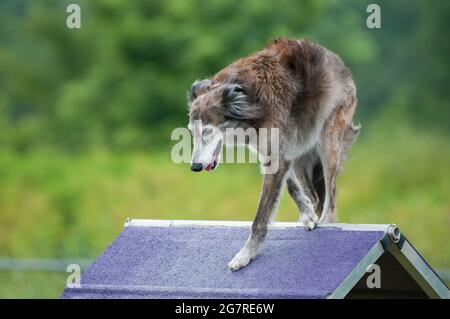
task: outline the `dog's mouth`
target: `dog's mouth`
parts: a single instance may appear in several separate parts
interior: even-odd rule
[[[219,156],[221,151],[222,145],[222,140],[220,140],[217,145],[213,154],[211,162],[204,168],[206,171],[210,171],[214,170],[217,166],[219,162]]]

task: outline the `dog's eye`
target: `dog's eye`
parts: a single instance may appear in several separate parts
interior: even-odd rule
[[[202,137],[203,141],[207,143],[211,141],[213,137],[213,130],[211,128],[207,128],[203,130],[203,132]]]
[[[210,128],[205,128],[203,131],[203,135],[210,135],[212,133],[212,129]]]

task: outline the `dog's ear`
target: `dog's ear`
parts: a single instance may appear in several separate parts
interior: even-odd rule
[[[240,85],[236,84],[225,84],[222,89],[222,105],[221,105],[224,115],[228,118],[240,120],[247,120],[258,119],[264,116],[263,115],[260,108],[254,106],[249,103],[247,95],[244,88]]]
[[[189,102],[190,102],[194,101],[197,97],[207,91],[212,82],[208,79],[203,79],[205,80],[196,80],[193,84],[191,88],[187,93],[187,97]]]

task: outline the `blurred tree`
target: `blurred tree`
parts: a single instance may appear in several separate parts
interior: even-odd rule
[[[169,139],[167,132],[173,125],[184,125],[186,121],[185,92],[196,78],[209,76],[239,57],[261,48],[270,38],[278,36],[309,37],[341,55],[352,69],[358,86],[360,103],[359,116],[365,122],[380,110],[381,106],[395,104],[404,109],[413,123],[447,129],[449,115],[447,82],[449,73],[447,33],[450,29],[448,1],[438,1],[433,7],[427,1],[379,1],[382,11],[382,29],[370,30],[365,26],[367,1],[309,1],[287,0],[274,1],[246,0],[238,1],[164,0],[114,0],[78,1],[82,9],[82,29],[68,29],[65,25],[67,1],[44,0],[32,1],[0,1],[0,141],[2,145],[24,150],[37,146],[48,145],[74,150],[98,144],[117,149],[140,148]]]

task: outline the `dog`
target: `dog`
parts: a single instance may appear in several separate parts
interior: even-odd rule
[[[287,185],[288,192],[302,213],[299,222],[308,230],[313,230],[318,223],[336,223],[336,177],[348,151],[358,136],[360,126],[353,123],[357,102],[355,85],[350,71],[336,54],[310,40],[300,39],[277,38],[269,42],[264,49],[234,62],[208,79],[195,81],[188,93],[189,126],[194,142],[191,171],[213,171],[219,164],[226,129],[233,128],[250,129],[275,128],[279,131],[278,168],[275,173],[263,174],[263,186],[255,218],[252,224],[250,235],[242,249],[235,255],[228,265],[231,270],[237,270],[249,264],[256,256],[266,236],[271,218],[276,211],[283,188]],[[262,155],[261,166],[263,173],[270,163],[266,155]],[[247,145],[262,154],[256,145],[246,141]],[[199,122],[203,125],[194,125]]]

